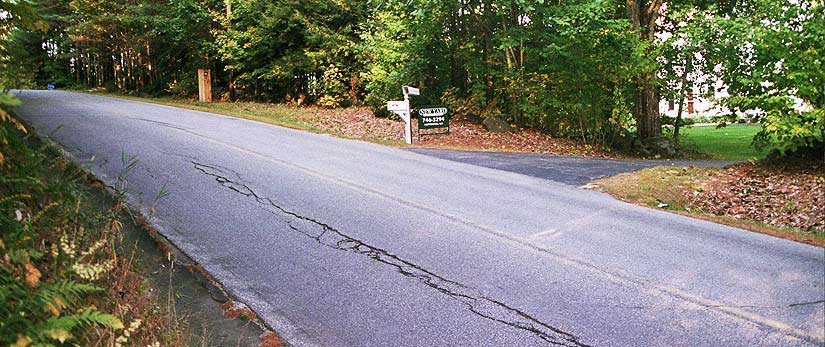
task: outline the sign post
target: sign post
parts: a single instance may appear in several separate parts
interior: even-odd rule
[[[199,97],[199,102],[212,102],[211,77],[211,69],[198,69],[198,75]]]
[[[421,136],[427,135],[450,134],[448,109],[444,106],[430,106],[417,109],[418,119],[418,137],[420,142]],[[405,124],[405,140],[406,144],[412,144],[411,117],[411,112],[409,95],[420,95],[419,89],[408,86],[403,86],[402,91],[404,96],[404,100],[392,101],[387,101],[387,110],[394,112],[404,120]],[[438,128],[447,128],[445,132],[431,133],[421,133],[421,129],[435,129]]]
[[[403,86],[402,91],[404,95],[404,101],[387,101],[387,109],[399,115],[405,122],[405,141],[408,145],[412,143],[411,130],[411,115],[409,97],[411,95],[419,95],[419,90],[416,88],[407,86]]]

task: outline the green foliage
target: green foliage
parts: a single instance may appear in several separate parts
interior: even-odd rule
[[[708,79],[708,71],[713,71],[715,62],[706,58],[709,54],[707,47],[713,47],[709,43],[718,39],[718,32],[711,29],[712,17],[705,15],[712,10],[701,10],[692,4],[673,4],[668,8],[669,14],[663,27],[669,36],[661,44],[662,54],[660,59],[662,66],[659,75],[662,84],[661,93],[662,98],[674,102],[678,111],[683,118],[688,112],[686,102],[692,97],[712,99],[715,91],[714,79]],[[675,125],[676,119],[668,117],[662,117],[662,124]],[[679,127],[692,124],[691,119],[680,118]],[[678,135],[674,129],[674,138]],[[678,137],[673,140],[679,142]]]
[[[776,146],[785,151],[793,151],[799,148],[823,147],[825,139],[825,67],[823,51],[825,44],[825,8],[821,1],[781,1],[753,0],[749,7],[740,9],[734,17],[718,17],[714,28],[725,37],[715,46],[714,57],[720,66],[719,73],[727,85],[732,96],[723,101],[733,112],[746,113],[764,126],[755,138],[755,143],[761,147]],[[737,114],[731,113],[729,120],[734,120]]]
[[[611,14],[614,9],[611,3],[595,1],[546,9],[550,30],[540,30],[537,41],[529,46],[542,47],[535,52],[535,70],[524,89],[529,92],[523,105],[529,118],[533,123],[560,135],[580,137],[583,141],[609,145],[620,129],[631,127],[634,123],[631,111],[633,100],[632,83],[656,64],[646,55],[647,43],[642,41],[631,31],[626,20],[613,18]]]
[[[418,67],[412,56],[415,50],[415,40],[418,36],[413,35],[412,21],[408,20],[409,14],[403,11],[378,11],[367,23],[367,29],[362,35],[363,45],[360,47],[363,55],[370,57],[366,66],[360,77],[365,81],[366,103],[371,106],[379,108],[388,100],[397,99],[401,92],[401,86],[412,84],[422,76],[417,76],[416,71]]]
[[[216,15],[214,19],[222,24],[210,30],[216,41],[208,44],[209,49],[215,52],[228,67],[237,71],[237,87],[242,97],[270,101],[279,101],[302,94],[315,101],[325,96],[327,102],[340,103],[345,90],[351,79],[357,77],[362,68],[360,57],[356,53],[359,27],[366,16],[367,2],[320,0],[303,1],[291,0],[280,1],[245,0],[232,2],[232,18],[227,20],[225,14]],[[333,74],[324,74],[334,65]]]
[[[82,220],[74,208],[81,197],[76,183],[81,171],[64,166],[53,167],[42,151],[31,150],[20,132],[9,122],[0,123],[5,136],[0,148],[8,157],[0,166],[0,234],[0,332],[0,346],[18,343],[22,345],[53,346],[78,340],[90,327],[123,328],[122,322],[115,316],[99,311],[88,303],[89,295],[103,290],[82,278],[72,269],[77,257],[99,261],[103,254],[100,249],[89,245],[96,241],[85,235],[76,233],[82,226],[70,221]],[[63,246],[67,237],[77,238],[71,242],[75,247],[71,249]]]
[[[368,29],[362,36],[365,55],[369,58],[365,77],[368,104],[378,107],[387,100],[400,97],[400,85],[416,85],[422,87],[422,97],[415,99],[420,104],[439,102],[447,103],[458,118],[478,119],[502,115],[519,125],[538,128],[562,136],[576,136],[586,141],[606,145],[619,130],[633,125],[631,111],[633,92],[628,86],[655,61],[644,54],[647,43],[640,41],[626,19],[617,16],[615,4],[603,1],[577,1],[560,4],[535,1],[494,1],[461,3],[420,0],[386,2],[369,21]]]
[[[26,129],[23,124],[9,114],[8,110],[11,108],[20,104],[20,100],[9,94],[0,91],[0,143],[8,143],[10,132],[16,130],[25,133]],[[5,157],[1,148],[0,150],[0,166],[5,162]],[[4,125],[10,125],[14,127],[14,130]]]
[[[607,147],[623,129],[643,129],[647,137],[658,129],[649,116],[657,107],[645,107],[659,97],[683,100],[693,87],[711,92],[713,79],[724,80],[732,97],[723,101],[732,111],[757,113],[765,126],[757,141],[759,145],[780,144],[787,150],[822,143],[822,89],[823,5],[817,1],[757,0],[715,2],[688,0],[666,2],[641,0],[619,2],[600,0],[577,0],[562,2],[485,0],[460,2],[436,0],[390,0],[374,2],[347,0],[183,0],[131,2],[124,0],[32,0],[31,7],[7,6],[20,25],[3,24],[2,78],[19,86],[100,87],[125,92],[195,96],[197,68],[211,68],[215,93],[225,96],[231,76],[240,99],[282,102],[293,100],[333,107],[364,103],[380,110],[387,100],[400,98],[402,84],[421,87],[422,95],[413,99],[415,105],[446,103],[462,118],[477,120],[500,115],[517,124]],[[633,15],[631,8],[660,9]]]
[[[317,86],[311,85],[310,89],[315,91],[320,97],[317,102],[321,107],[334,108],[341,106],[346,88],[346,87],[342,81],[342,73],[336,66],[330,65],[324,72],[322,77]]]

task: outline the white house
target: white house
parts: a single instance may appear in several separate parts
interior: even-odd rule
[[[722,81],[718,81],[712,86],[705,86],[698,88],[694,87],[693,90],[688,92],[682,107],[682,117],[687,118],[706,117],[708,118],[721,115],[729,111],[714,102],[729,95]],[[667,116],[673,118],[677,117],[679,109],[679,100],[678,99],[664,99],[660,101],[660,112],[663,116]],[[713,87],[712,91],[706,90]]]

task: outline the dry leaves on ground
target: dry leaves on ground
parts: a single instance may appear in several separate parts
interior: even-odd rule
[[[450,134],[422,136],[419,140],[416,120],[413,119],[413,145],[425,147],[491,151],[508,151],[598,157],[615,157],[619,154],[606,152],[579,142],[569,139],[555,138],[534,130],[522,129],[517,132],[494,133],[486,130],[482,125],[460,120],[450,120]],[[302,119],[314,126],[344,137],[358,139],[369,139],[403,144],[403,122],[387,118],[375,117],[370,109],[365,107],[355,107],[343,109],[327,109],[310,107],[306,109],[311,116]],[[440,132],[446,129],[423,129],[421,133]]]
[[[580,142],[569,139],[556,138],[538,131],[527,129],[522,129],[517,132],[494,133],[486,130],[482,125],[461,121],[451,121],[450,135],[424,136],[420,145],[427,147],[441,147],[490,151],[501,151],[526,152],[561,155],[570,155],[594,157],[615,157],[617,153],[609,153]]]
[[[317,107],[309,107],[305,109],[308,111],[309,116],[303,120],[318,128],[326,130],[343,137],[358,139],[368,139],[391,142],[402,142],[404,137],[403,128],[403,122],[393,120],[386,118],[375,117],[370,109],[365,107],[353,107],[341,109],[325,109]]]
[[[750,163],[741,163],[723,169],[708,171],[709,178],[702,182],[697,182],[694,190],[684,192],[692,206],[713,214],[733,216],[739,219],[758,221],[777,226],[788,226],[814,232],[825,232],[825,164],[806,162],[786,162],[779,163],[760,162],[756,164]]]

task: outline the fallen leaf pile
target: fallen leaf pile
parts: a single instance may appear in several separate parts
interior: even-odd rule
[[[618,153],[609,153],[570,139],[555,138],[535,130],[523,129],[517,132],[494,133],[486,130],[482,125],[465,121],[450,120],[450,134],[422,136],[419,141],[416,119],[412,123],[413,144],[421,147],[446,148],[491,151],[508,151],[598,157],[617,157]],[[380,140],[389,142],[402,143],[404,138],[403,122],[387,118],[375,117],[369,108],[361,107],[354,107],[342,109],[327,109],[310,107],[305,109],[312,115],[303,119],[314,126],[347,138]],[[447,129],[422,129],[422,134],[430,132],[440,132]]]
[[[371,139],[392,142],[402,142],[404,137],[403,128],[403,122],[393,120],[386,118],[375,117],[370,109],[365,107],[354,107],[339,109],[325,109],[317,107],[310,107],[306,109],[312,114],[304,120],[314,126],[331,132],[337,135],[349,138],[358,139]]]
[[[607,153],[596,148],[574,140],[562,138],[555,138],[535,130],[523,129],[517,132],[492,133],[486,130],[482,125],[461,121],[451,121],[450,135],[423,136],[420,144],[427,147],[440,147],[494,151],[504,151],[527,152],[562,155],[570,155],[594,157],[616,157],[616,153]]]
[[[703,211],[719,215],[728,215],[739,219],[758,221],[777,226],[789,226],[812,232],[825,232],[825,165],[821,162],[763,162],[755,163],[741,163],[722,169],[709,171],[709,178],[702,182],[695,182],[694,190],[684,192],[691,206]]]

